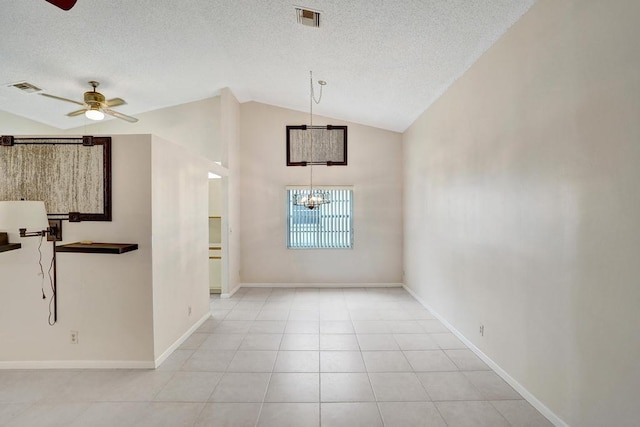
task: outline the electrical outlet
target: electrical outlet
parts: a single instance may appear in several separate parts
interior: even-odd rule
[[[78,331],[71,331],[70,334],[70,338],[71,344],[78,344]]]
[[[483,336],[484,336],[484,325],[482,324],[480,324],[479,331],[480,335]]]

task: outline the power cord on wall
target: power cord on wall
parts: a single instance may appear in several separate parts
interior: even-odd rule
[[[44,276],[45,278],[42,262],[42,254],[41,247],[44,239],[44,235],[41,235],[38,247],[38,251],[39,255],[38,263],[40,268],[41,284],[42,299],[46,299],[46,296],[44,290]]]
[[[51,272],[53,268],[54,262],[53,255],[48,270],[48,275],[50,283],[50,287],[52,292],[51,297],[48,304],[49,310],[48,324],[51,326],[55,325],[56,321],[54,318],[52,306],[56,293],[56,291],[53,284],[53,280]],[[44,235],[42,235],[39,242],[38,249],[39,257],[38,262],[40,269],[41,281],[41,285],[42,299],[46,299],[46,295],[44,289],[44,285],[45,275],[43,266],[42,261],[42,254],[41,247],[44,240]]]
[[[50,326],[51,326],[55,325],[56,321],[54,318],[52,307],[53,302],[56,296],[56,290],[53,283],[53,279],[51,273],[54,263],[54,258],[52,255],[50,266],[48,270],[48,274],[50,282],[50,285],[52,293],[49,303],[49,313],[48,322]]]

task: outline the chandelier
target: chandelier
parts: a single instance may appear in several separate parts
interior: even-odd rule
[[[313,142],[314,129],[313,124],[313,104],[319,104],[322,97],[322,88],[326,85],[326,81],[318,80],[320,91],[318,99],[315,98],[313,78],[311,70],[310,73],[310,124],[305,131],[309,133],[310,147],[310,158],[308,163],[310,168],[310,184],[308,192],[303,192],[293,195],[293,204],[297,206],[302,206],[308,209],[312,210],[319,206],[330,202],[329,193],[318,189],[313,189],[313,163],[314,159]]]

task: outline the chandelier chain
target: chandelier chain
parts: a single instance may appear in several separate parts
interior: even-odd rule
[[[320,88],[321,93],[319,99],[316,101],[314,93],[314,89],[312,71],[310,71],[310,126],[309,132],[310,138],[310,196],[313,195],[313,160],[314,155],[313,148],[313,103],[319,104],[321,99],[322,89],[322,85]]]
[[[322,98],[323,87],[327,83],[322,80],[317,81],[320,87],[319,95],[316,99],[312,71],[310,71],[310,87],[309,91],[310,101],[310,110],[309,125],[304,135],[308,135],[310,158],[308,163],[310,170],[310,183],[309,192],[304,196],[296,195],[293,200],[293,204],[299,206],[303,206],[311,210],[319,206],[330,202],[328,196],[325,192],[318,190],[314,190],[313,183],[314,146],[313,112],[313,104],[319,104]]]

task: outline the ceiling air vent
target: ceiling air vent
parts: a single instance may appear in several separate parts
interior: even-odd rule
[[[42,91],[42,89],[36,86],[25,81],[20,82],[14,83],[9,85],[9,87],[14,87],[24,92],[29,93],[33,93]]]
[[[320,12],[308,9],[301,8],[296,6],[297,22],[301,24],[312,27],[319,27],[320,23]]]

